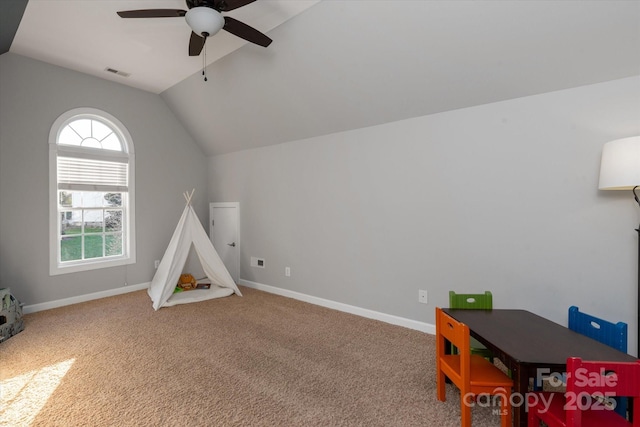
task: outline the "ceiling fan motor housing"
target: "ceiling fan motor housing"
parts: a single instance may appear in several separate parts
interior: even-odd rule
[[[221,14],[215,10],[205,6],[191,8],[186,14],[185,19],[188,24],[195,33],[203,37],[207,37],[212,36],[221,30],[225,24],[225,21]]]
[[[225,2],[224,1],[202,0],[185,0],[186,4],[189,9],[196,7],[203,6],[209,7],[215,9],[219,11],[224,10],[224,6],[226,6]],[[215,3],[221,4],[222,8],[218,7],[217,8]]]

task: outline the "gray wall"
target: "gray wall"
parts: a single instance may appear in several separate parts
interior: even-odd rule
[[[242,246],[241,278],[247,280],[422,322],[433,323],[435,306],[448,306],[448,290],[472,292],[492,290],[496,308],[525,308],[565,325],[569,305],[579,305],[585,312],[629,323],[629,349],[636,349],[637,227],[640,216],[630,192],[602,192],[597,189],[602,145],[609,140],[640,134],[640,76],[443,113],[284,144],[212,157],[209,164],[210,201],[240,201]],[[265,257],[266,269],[250,267],[250,256]],[[418,304],[418,289],[429,291],[429,305]],[[284,277],[285,266],[291,267],[291,277]]]
[[[131,285],[150,281],[154,274],[153,261],[162,257],[184,207],[182,192],[196,188],[194,206],[202,220],[207,214],[206,161],[201,151],[161,98],[156,95],[10,53],[0,55],[0,287],[10,287],[18,299],[28,305],[52,301],[120,287],[126,282]],[[64,112],[77,107],[91,107],[101,109],[115,116],[126,126],[132,137],[136,156],[136,205],[137,263],[132,265],[49,277],[48,254],[49,249],[48,214],[48,136],[52,123]]]

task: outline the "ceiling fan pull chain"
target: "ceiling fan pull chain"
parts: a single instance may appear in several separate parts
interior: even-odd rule
[[[208,78],[207,80],[205,69],[206,71],[206,43],[204,47],[203,58],[203,65],[202,74],[204,77],[204,81],[207,82]]]

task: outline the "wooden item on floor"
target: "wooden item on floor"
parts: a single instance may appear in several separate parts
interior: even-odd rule
[[[570,330],[563,326],[528,311],[507,309],[475,310],[442,309],[456,320],[464,323],[469,327],[471,335],[475,337],[493,352],[494,356],[500,359],[512,373],[514,384],[514,392],[523,397],[529,392],[529,379],[538,377],[544,368],[547,376],[550,372],[565,372],[567,358],[574,356],[589,360],[603,360],[627,362],[633,362],[639,359]],[[526,404],[514,406],[514,425],[522,427],[527,425]]]

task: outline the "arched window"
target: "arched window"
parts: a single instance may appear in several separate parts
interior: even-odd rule
[[[96,109],[81,108],[66,112],[55,121],[51,129],[49,141],[50,153],[50,272],[53,275],[135,263],[134,190],[134,150],[130,135],[122,123],[110,114]]]

